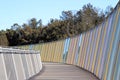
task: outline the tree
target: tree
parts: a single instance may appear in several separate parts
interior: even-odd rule
[[[106,17],[113,11],[113,7],[111,6],[107,6],[105,11],[105,15]]]
[[[8,29],[5,33],[9,42],[9,45],[12,46],[27,44],[33,44],[41,42],[48,42],[57,40],[62,39],[63,39],[77,35],[92,28],[93,28],[99,24],[104,20],[105,20],[106,16],[109,12],[110,14],[112,9],[111,7],[107,8],[107,13],[103,13],[105,12],[99,10],[91,5],[92,4],[86,4],[88,5],[84,5],[82,9],[81,9],[76,12],[71,10],[65,11],[63,11],[61,17],[60,15],[60,19],[50,19],[50,22],[46,25],[44,26],[41,19],[37,21],[36,18],[33,18],[28,21],[28,23],[24,23],[21,27],[19,24],[15,23],[11,28],[12,29]]]
[[[70,37],[73,33],[74,35],[74,30],[72,30],[76,27],[74,26],[75,24],[74,25],[75,17],[72,12],[73,11],[63,11],[62,14],[63,15],[59,17],[65,22],[65,23],[67,30],[66,28],[67,35]]]
[[[0,46],[8,46],[9,44],[6,34],[6,32],[4,31],[0,31]]]
[[[36,29],[37,27],[37,20],[34,18],[33,18],[29,21],[29,25],[32,29]]]

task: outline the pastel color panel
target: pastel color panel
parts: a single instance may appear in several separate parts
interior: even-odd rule
[[[73,37],[63,40],[46,43],[38,44],[31,46],[32,49],[40,51],[42,61],[51,62],[55,62],[71,64],[78,66],[91,72],[95,75],[101,80],[120,80],[120,0],[119,2],[114,10],[101,24],[96,26],[95,28],[81,34],[77,36]],[[28,44],[27,46],[23,46],[24,49],[29,49],[30,47]],[[27,76],[26,72],[25,75]]]

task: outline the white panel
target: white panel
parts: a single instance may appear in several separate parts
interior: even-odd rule
[[[36,56],[39,68],[38,67],[39,71],[42,69],[42,65],[41,61],[40,54],[36,54]]]
[[[21,54],[21,57],[23,65],[26,78],[27,80],[29,78],[29,74],[28,67],[25,54]]]
[[[24,69],[23,68],[23,64],[22,63],[20,54],[12,54],[13,58],[13,60],[15,67],[17,76],[17,80],[22,80],[26,79],[25,76]]]
[[[35,66],[34,64],[35,68],[36,71],[34,72],[38,73],[39,72],[38,67],[39,69],[36,57],[36,54],[33,54],[33,58],[35,63],[34,62]]]
[[[6,70],[7,74],[8,80],[17,80],[15,69],[12,57],[12,55],[7,53],[5,54],[3,54],[5,63]]]
[[[34,75],[36,72],[36,68],[35,65],[36,67],[35,62],[33,58],[34,58],[33,54],[30,54],[31,60],[33,67]]]
[[[6,70],[4,62],[3,54],[1,52],[0,54],[0,80],[8,80],[7,77]]]
[[[33,66],[31,61],[30,54],[26,54],[26,59],[28,68],[29,76],[30,78],[33,74],[34,76],[33,70]]]

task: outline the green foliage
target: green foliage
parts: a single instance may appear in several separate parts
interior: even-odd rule
[[[88,5],[84,5],[82,9],[78,11],[74,12],[75,11],[63,11],[61,17],[60,15],[60,19],[51,19],[49,23],[46,26],[42,25],[42,21],[41,19],[37,21],[37,19],[36,18],[32,18],[32,19],[27,22],[29,23],[24,23],[21,27],[20,25],[16,23],[11,26],[11,29],[7,29],[5,33],[1,35],[0,34],[1,45],[8,45],[8,44],[7,40],[8,39],[10,47],[11,46],[22,45],[29,44],[33,44],[37,43],[48,42],[63,39],[77,35],[83,32],[93,28],[102,22],[106,17],[112,10],[113,9],[109,7],[109,8],[105,13],[101,12],[96,8],[91,5],[92,4],[86,4]],[[7,35],[7,38],[6,37]]]
[[[8,46],[9,45],[5,31],[0,31],[0,46]]]

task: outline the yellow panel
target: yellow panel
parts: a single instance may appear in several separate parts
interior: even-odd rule
[[[114,29],[112,33],[113,33],[112,36],[110,44],[110,46],[108,54],[107,62],[108,64],[106,64],[106,67],[104,76],[104,80],[106,80],[108,72],[108,65],[110,60],[110,55],[112,54],[110,54],[112,50],[112,47],[114,36],[116,30],[117,22],[119,17],[118,16],[120,12],[120,7],[119,7],[116,18],[114,19],[116,19],[114,25],[115,26],[111,26],[115,28]]]
[[[85,60],[87,52],[88,40],[90,39],[88,39],[90,34],[88,33],[86,33],[86,40],[84,48],[84,52],[82,53],[84,54],[83,58],[82,67],[86,66],[85,65],[85,62],[86,58]]]
[[[104,34],[102,37],[101,49],[99,54],[100,54],[98,58],[98,60],[97,71],[96,75],[98,75],[98,72],[100,68],[100,62],[102,57],[102,53],[104,45],[105,38],[107,26],[108,26],[108,20],[107,20],[105,25],[104,27],[103,25],[104,29],[103,35]]]
[[[62,45],[60,54],[61,54],[60,58],[60,62],[63,62],[63,58],[62,60],[63,55],[64,45],[65,40],[62,40]]]
[[[100,39],[100,33],[102,28],[103,27],[99,26],[99,29],[97,37],[96,44],[95,53],[94,51],[95,54],[93,60],[92,69],[92,73],[94,70],[95,62],[97,53],[99,41]]]
[[[80,58],[80,67],[82,67],[83,55],[83,53],[84,55],[83,50],[85,43],[84,44],[85,38],[85,34],[81,35],[83,36],[83,40],[80,52],[81,53]]]
[[[82,49],[83,44],[84,40],[84,36],[82,34],[82,38],[80,48],[78,60],[78,66],[82,67],[80,65],[81,61]]]
[[[74,41],[72,54],[71,64],[74,64],[74,60],[75,56],[76,53],[75,52],[78,39],[77,41],[77,39],[79,38],[75,37],[74,36]]]
[[[94,39],[94,32],[92,32],[92,40],[90,46],[90,51],[88,57],[88,61],[87,70],[89,70],[90,66],[89,67],[90,63],[91,56],[92,50],[92,45],[91,44],[93,43]]]

